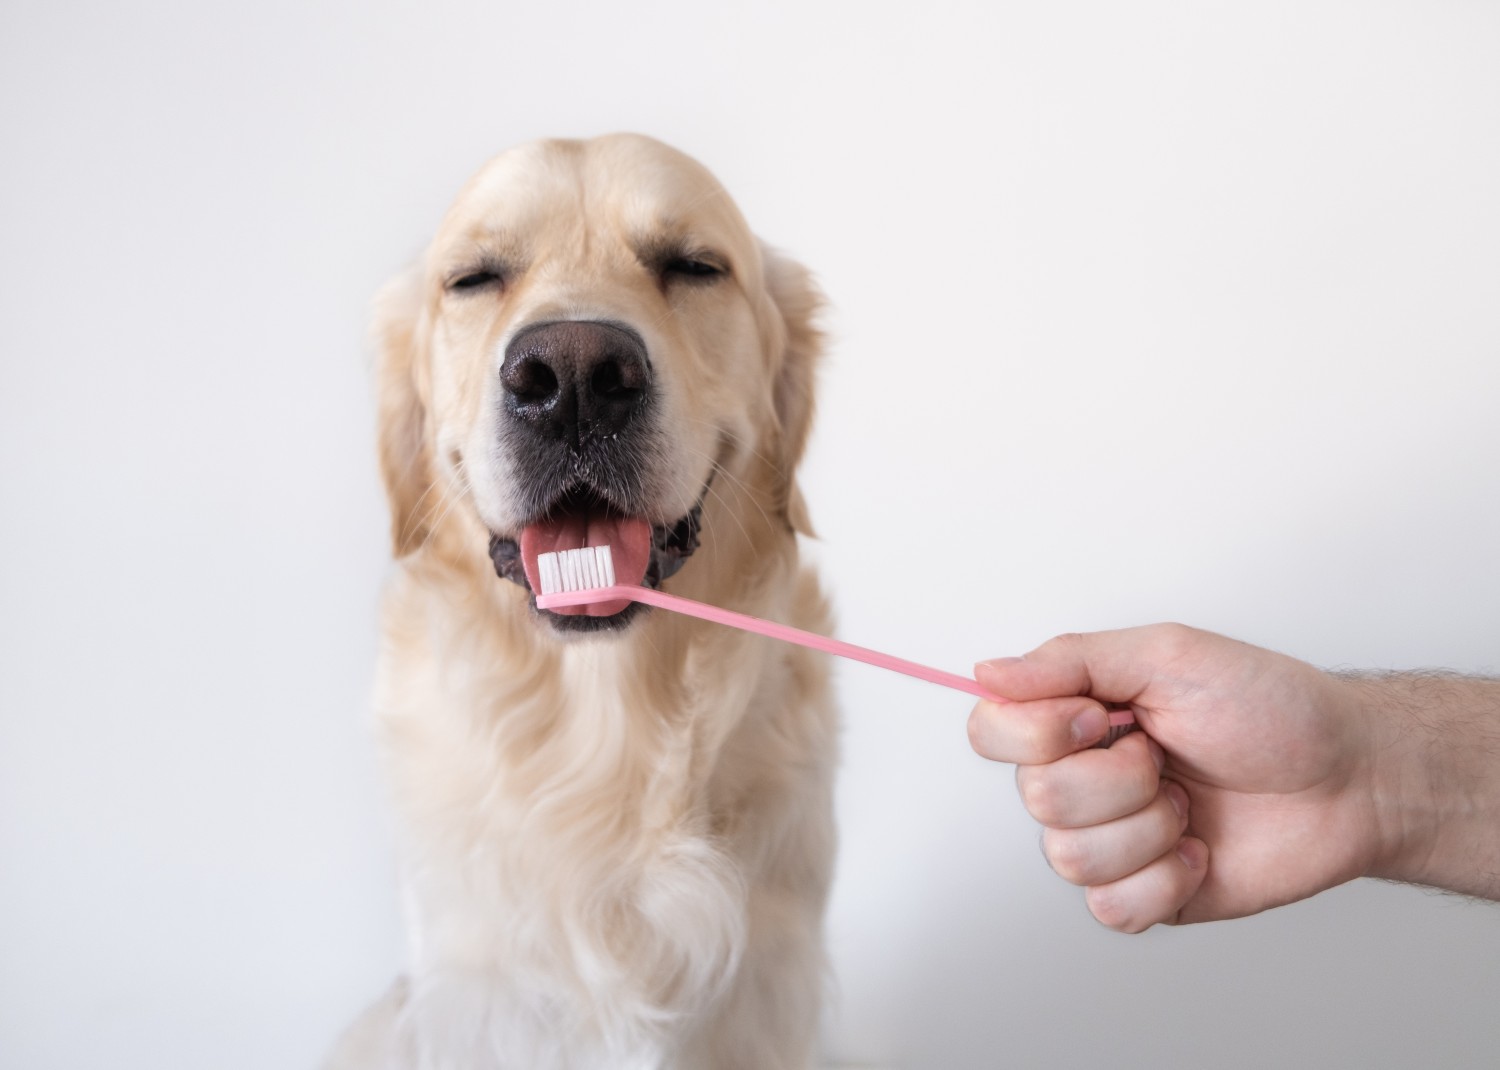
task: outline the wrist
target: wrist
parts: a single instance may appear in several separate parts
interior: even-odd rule
[[[1500,896],[1500,682],[1436,673],[1399,673],[1341,678],[1352,716],[1363,727],[1366,779],[1375,842],[1368,876],[1427,885],[1493,898]]]

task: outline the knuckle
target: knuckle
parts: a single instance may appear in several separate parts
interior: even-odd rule
[[[1082,843],[1081,838],[1071,833],[1048,829],[1044,832],[1043,839],[1044,854],[1053,870],[1065,880],[1076,885],[1088,884],[1089,856]]]
[[[1149,923],[1143,924],[1129,902],[1119,889],[1111,886],[1096,886],[1085,889],[1085,898],[1089,911],[1099,923],[1112,930],[1127,933],[1138,933],[1149,927]]]
[[[983,709],[982,705],[976,705],[969,717],[967,723],[967,735],[971,748],[981,755],[985,754],[985,731],[983,723]]]
[[[1020,720],[1018,724],[1019,743],[1029,755],[1039,754],[1045,741],[1045,734],[1043,726],[1035,717],[1027,717]]]
[[[1067,754],[1071,749],[1066,718],[1058,718],[1054,705],[1043,703],[1028,710],[1028,716],[1020,723],[1018,743],[1031,764],[1048,764]]]
[[[1080,632],[1066,632],[1058,635],[1044,644],[1040,649],[1048,652],[1060,651],[1068,653],[1073,653],[1078,651],[1085,641],[1085,635]]]
[[[997,734],[993,723],[994,707],[990,704],[981,701],[972,711],[967,723],[967,734],[971,748],[981,756],[992,759],[997,757]]]
[[[1132,768],[1133,781],[1131,787],[1135,798],[1141,801],[1142,806],[1148,805],[1163,793],[1164,780],[1157,771],[1148,754],[1143,763],[1136,763]]]
[[[1059,823],[1061,815],[1061,795],[1055,780],[1037,767],[1018,767],[1017,783],[1024,807],[1033,818],[1043,825],[1054,825]]]
[[[1081,659],[1086,638],[1082,632],[1069,632],[1056,635],[1046,641],[1026,656],[1028,661],[1043,664],[1070,664]]]
[[[1169,622],[1151,626],[1151,638],[1158,651],[1158,656],[1164,661],[1173,661],[1185,655],[1198,644],[1201,634],[1197,629],[1175,622]]]
[[[1179,812],[1177,803],[1173,800],[1173,794],[1182,792],[1180,788],[1176,788],[1167,781],[1162,779],[1155,802],[1161,827],[1161,835],[1170,842],[1175,842],[1180,836],[1188,821],[1186,797],[1182,803],[1183,810]]]

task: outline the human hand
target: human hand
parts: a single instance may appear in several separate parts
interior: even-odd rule
[[[1056,638],[1021,659],[1002,659],[975,667],[978,683],[1011,703],[979,702],[969,720],[970,743],[986,758],[1017,763],[1017,785],[1027,810],[1044,826],[1043,851],[1061,877],[1085,887],[1089,909],[1106,927],[1137,933],[1157,923],[1183,923],[1238,917],[1294,901],[1371,871],[1387,850],[1375,790],[1380,721],[1360,716],[1361,705],[1348,683],[1289,657],[1180,625],[1160,625]],[[1106,750],[1091,748],[1107,731],[1106,703],[1129,706],[1141,727]]]

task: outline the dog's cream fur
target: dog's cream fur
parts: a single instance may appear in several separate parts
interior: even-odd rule
[[[825,668],[817,654],[655,610],[617,632],[563,637],[532,609],[524,589],[497,577],[486,549],[490,534],[515,535],[517,463],[498,445],[497,369],[507,341],[523,326],[557,318],[628,322],[644,337],[660,391],[663,443],[652,463],[657,524],[684,514],[707,484],[701,547],[666,586],[688,596],[819,631],[829,624],[817,581],[798,561],[795,532],[807,527],[793,475],[810,426],[818,298],[805,271],[759,245],[722,189],[700,165],[653,140],[627,135],[525,146],[496,158],[462,191],[421,266],[383,292],[378,309],[380,444],[398,564],[385,600],[376,705],[397,809],[411,944],[411,971],[348,1031],[331,1064],[342,1068],[683,1068],[769,1070],[809,1064],[822,985],[821,920],[832,860],[831,782],[836,728]],[[640,248],[666,242],[713,250],[730,270],[712,285],[676,286],[641,263]],[[457,298],[444,284],[472,258],[493,253],[515,268],[498,293]]]

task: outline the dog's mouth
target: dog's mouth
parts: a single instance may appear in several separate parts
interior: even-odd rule
[[[514,538],[492,534],[488,549],[498,575],[527,589],[534,596],[539,587],[537,559],[540,554],[603,545],[610,545],[617,583],[654,587],[678,571],[698,546],[703,501],[708,489],[708,482],[690,512],[670,524],[655,525],[638,516],[623,513],[592,488],[582,485],[569,488]],[[571,631],[587,631],[623,626],[645,607],[628,599],[609,601],[542,611],[556,628]]]

